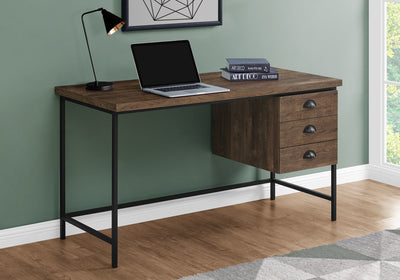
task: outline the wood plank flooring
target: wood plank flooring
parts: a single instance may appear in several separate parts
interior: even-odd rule
[[[331,243],[347,238],[361,236],[374,232],[392,228],[400,227],[400,189],[369,180],[338,186],[338,221],[330,222],[330,206],[327,201],[301,193],[277,197],[277,201],[263,200],[139,224],[121,227],[119,231],[119,268],[113,270],[110,265],[111,246],[87,234],[82,234],[69,237],[64,241],[57,239],[14,247],[0,250],[0,279],[16,279],[20,280],[31,279],[147,279],[173,279],[271,256],[285,254],[292,251]],[[329,188],[321,188],[321,192],[329,193]],[[111,233],[106,229],[105,234]]]

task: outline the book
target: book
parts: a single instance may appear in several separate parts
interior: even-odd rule
[[[227,68],[229,72],[250,72],[257,73],[266,72],[266,73],[270,72],[270,64],[266,59],[262,58],[228,58],[226,59],[228,63]]]
[[[269,80],[278,80],[279,76],[279,75],[278,71],[273,68],[270,68],[270,72],[268,73],[263,72],[261,73],[253,72],[255,73],[241,72],[243,73],[233,72],[229,72],[227,68],[221,68],[222,73],[222,77],[230,81],[248,81]]]

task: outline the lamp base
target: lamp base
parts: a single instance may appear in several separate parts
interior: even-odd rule
[[[93,82],[86,84],[86,90],[101,91],[105,91],[112,90],[113,88],[113,83],[111,82]]]

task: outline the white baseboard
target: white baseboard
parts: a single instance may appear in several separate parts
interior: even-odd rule
[[[243,188],[186,198],[140,206],[129,208],[119,210],[119,226],[134,224],[154,220],[212,209],[269,198],[269,184],[264,184]],[[0,230],[0,249],[40,241],[59,238],[59,220],[50,221],[23,226],[8,229]],[[337,183],[341,184],[368,179],[372,179],[376,180],[382,172],[369,165],[362,165],[348,168],[338,169]],[[285,179],[285,181],[312,189],[328,186],[330,185],[330,171],[295,177]],[[111,217],[110,212],[103,212],[79,217],[78,220],[98,230],[106,229],[111,227]],[[277,196],[296,192],[297,191],[277,185],[276,192]],[[72,235],[84,232],[67,223],[66,235]],[[392,174],[387,171],[387,178]],[[397,178],[397,185],[400,180]]]
[[[400,173],[398,168],[394,168],[389,166],[382,166],[384,167],[374,165],[370,165],[370,168],[369,179],[377,181],[398,187],[400,187]]]

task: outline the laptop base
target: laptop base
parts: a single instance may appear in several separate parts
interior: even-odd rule
[[[192,89],[175,91],[162,91],[156,88],[144,88],[142,89],[143,91],[159,95],[166,97],[172,98],[189,96],[200,95],[218,93],[227,92],[231,91],[229,89],[202,83],[198,83],[198,85],[201,85],[201,88],[196,89]]]

